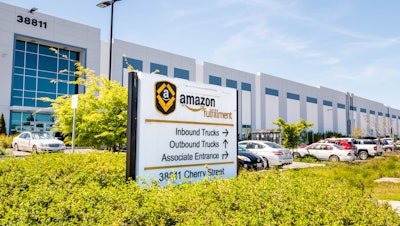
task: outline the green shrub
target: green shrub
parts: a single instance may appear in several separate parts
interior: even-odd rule
[[[356,165],[340,164],[329,164],[328,167],[287,171],[271,170],[253,173],[244,171],[236,178],[184,184],[177,186],[158,187],[154,186],[141,188],[134,182],[125,182],[126,155],[106,152],[104,153],[74,154],[68,155],[61,153],[34,155],[23,158],[11,158],[0,161],[0,225],[34,225],[38,224],[55,225],[398,225],[400,218],[387,204],[379,204],[371,196],[372,189],[361,189],[342,176],[332,177],[333,173],[348,177],[348,170],[353,170]],[[388,175],[387,169],[400,164],[400,160],[382,159],[380,164],[371,163],[357,166],[369,171],[373,169],[383,175]],[[355,172],[357,180],[367,181],[372,180]]]
[[[12,146],[12,141],[14,136],[9,136],[2,134],[0,134],[0,147],[5,148],[11,148]]]

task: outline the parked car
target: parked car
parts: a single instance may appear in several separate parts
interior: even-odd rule
[[[296,149],[291,150],[291,151],[293,158],[301,158],[305,157],[310,154],[309,153],[307,149],[306,150],[307,145],[304,145],[300,146]]]
[[[385,145],[381,148],[385,151],[393,151],[393,146],[395,151],[396,151],[400,150],[400,141],[397,141],[394,145],[393,143],[391,144]]]
[[[355,148],[353,144],[352,143],[352,142],[342,139],[336,139],[328,138],[330,139],[326,139],[325,142],[331,143],[335,144],[339,146],[342,146],[343,149],[351,150]]]
[[[290,150],[287,149],[273,142],[260,140],[244,140],[246,141],[241,141],[240,140],[239,145],[245,148],[249,151],[257,154],[263,157],[267,164],[267,167],[280,166],[282,166],[286,164],[291,164],[293,161],[293,157],[290,151]]]
[[[343,149],[342,147],[332,143],[323,143],[317,142],[319,143],[314,143],[310,145],[305,148],[309,153],[311,155],[315,157],[320,160],[327,161],[335,162],[344,161],[354,161],[355,159],[354,151],[352,150]]]
[[[262,157],[245,149],[244,147],[240,146],[238,146],[238,166],[240,170],[242,168],[246,169],[251,170],[249,169],[256,170],[261,170],[266,168],[267,166],[267,164]]]
[[[354,152],[355,150],[355,155],[361,160],[365,160],[369,157],[379,156],[383,154],[383,149],[381,144],[380,144],[376,141],[368,139],[354,139],[352,142],[355,147]]]
[[[13,138],[12,145],[15,151],[32,151],[37,153],[42,152],[54,152],[65,151],[66,147],[64,142],[55,138],[48,133],[44,132],[23,132],[17,136]]]

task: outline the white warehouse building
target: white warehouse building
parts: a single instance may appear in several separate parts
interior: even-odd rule
[[[278,127],[272,123],[279,117],[290,123],[295,123],[302,119],[312,122],[314,126],[308,130],[322,133],[330,131],[348,135],[357,127],[366,136],[380,137],[400,134],[400,110],[389,107],[384,104],[356,96],[352,92],[341,92],[325,87],[314,87],[263,73],[254,74],[206,62],[197,63],[195,59],[120,40],[114,38],[113,42],[111,79],[127,85],[128,63],[138,70],[148,73],[158,70],[161,75],[238,89],[238,133],[239,139],[247,137],[250,131],[262,129],[274,129]],[[36,99],[43,97],[55,98],[61,95],[70,95],[83,92],[83,88],[67,83],[76,79],[73,73],[62,71],[66,69],[74,71],[74,61],[79,61],[83,66],[95,70],[97,74],[108,74],[109,62],[109,43],[101,42],[100,29],[70,21],[0,2],[0,65],[1,85],[0,114],[4,114],[8,133],[26,131],[50,131],[54,121],[49,103]],[[58,80],[57,84],[51,81]]]

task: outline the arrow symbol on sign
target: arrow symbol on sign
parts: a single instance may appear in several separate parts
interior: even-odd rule
[[[225,151],[225,154],[222,154],[222,159],[227,159],[229,155],[227,151]]]
[[[229,142],[225,139],[223,142],[225,146],[225,150],[226,148],[226,147],[228,143]]]
[[[229,133],[227,129],[226,128],[224,132],[221,133],[225,134],[225,136],[226,138]]]

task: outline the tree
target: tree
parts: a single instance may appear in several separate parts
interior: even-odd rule
[[[308,122],[303,119],[302,119],[297,123],[286,123],[282,118],[278,118],[276,122],[272,122],[275,124],[279,126],[280,128],[282,141],[282,145],[287,148],[292,149],[296,149],[300,141],[300,136],[301,132],[308,128],[313,126],[313,123]]]
[[[2,134],[7,135],[6,131],[6,127],[5,123],[4,114],[2,113],[0,117],[0,134]]]
[[[76,109],[75,144],[81,146],[92,146],[96,148],[104,147],[108,149],[115,150],[126,144],[127,111],[128,103],[128,90],[119,83],[115,81],[111,81],[104,76],[96,76],[92,70],[84,68],[78,63],[76,63],[77,70],[75,73],[79,78],[73,83],[85,86],[86,93],[78,95],[78,108]],[[71,107],[72,96],[68,95],[63,95],[54,100],[46,98],[40,98],[43,100],[52,102],[51,105],[54,111],[53,115],[56,119],[53,131],[61,131],[64,137],[66,143],[72,143],[73,110]]]
[[[351,132],[350,137],[356,138],[360,138],[364,136],[361,129],[358,127],[353,127],[352,134]]]

